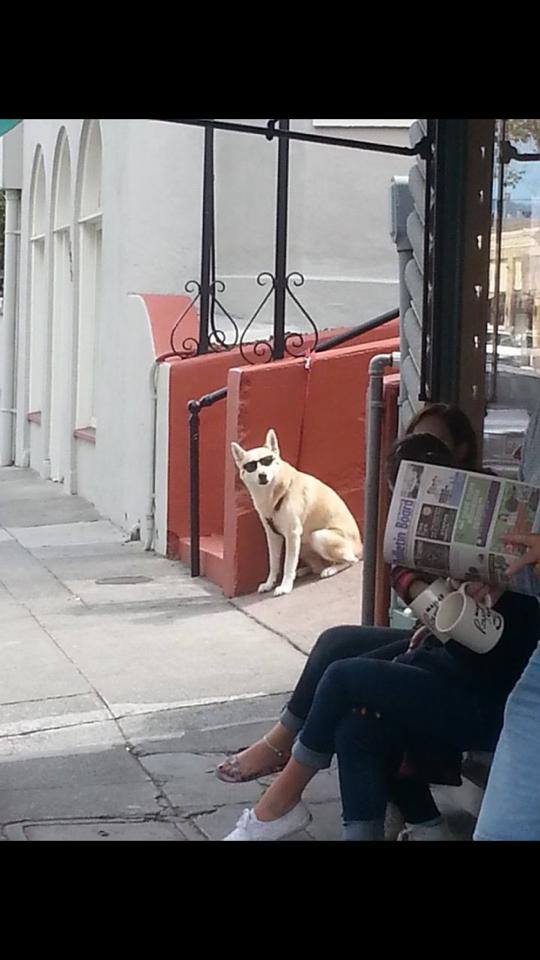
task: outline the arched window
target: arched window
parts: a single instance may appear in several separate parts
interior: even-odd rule
[[[56,151],[53,190],[53,307],[51,344],[50,419],[50,436],[49,451],[51,480],[64,481],[68,467],[70,431],[69,396],[69,371],[71,367],[70,344],[70,331],[72,320],[73,289],[71,231],[73,211],[71,181],[71,160],[67,136],[64,129],[60,134]]]
[[[98,120],[86,121],[82,135],[78,190],[79,296],[78,378],[77,397],[77,427],[96,429],[96,374],[100,332],[102,241],[102,139]]]
[[[43,406],[44,393],[47,320],[47,289],[45,260],[47,219],[45,170],[42,149],[38,147],[35,154],[31,186],[30,213],[30,248],[29,255],[30,277],[29,307],[30,348],[29,393],[29,412],[38,423]]]

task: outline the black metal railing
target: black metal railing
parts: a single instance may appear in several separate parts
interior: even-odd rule
[[[400,315],[398,307],[394,309],[362,323],[362,324],[344,331],[334,337],[322,342],[316,346],[313,352],[318,353],[322,353],[334,348],[341,346],[348,342],[381,326],[393,320],[398,320]]]
[[[226,121],[220,121],[213,119],[177,118],[147,118],[157,121],[224,131],[263,136],[268,140],[279,139],[314,144],[343,147],[369,152],[373,152],[397,156],[412,157],[418,155],[425,158],[428,148],[427,138],[423,138],[416,146],[410,147],[358,140],[349,138],[305,133],[298,131],[285,130],[276,126],[279,122],[273,119],[268,121],[265,127]]]
[[[189,280],[184,289],[192,298],[175,325],[170,338],[171,355],[185,359],[214,352],[228,351],[238,348],[245,363],[257,364],[321,353],[344,344],[398,316],[398,310],[390,311],[321,343],[317,325],[297,294],[306,278],[298,271],[289,271],[288,257],[289,243],[290,146],[292,141],[324,144],[399,156],[429,156],[429,140],[427,136],[412,148],[394,145],[291,132],[289,119],[270,120],[262,127],[215,120],[152,118],[166,122],[204,127],[201,271],[199,280]],[[274,273],[265,270],[256,277],[257,286],[268,288],[243,330],[223,303],[222,296],[226,291],[225,282],[217,278],[215,176],[215,130],[241,132],[263,136],[269,141],[278,140]],[[227,388],[189,402],[191,571],[194,578],[200,575],[200,412],[227,397]],[[273,297],[273,334],[268,339],[255,337],[255,324]],[[298,331],[286,332],[287,305],[293,303],[308,325],[308,333]],[[199,336],[180,339],[183,320],[199,304]],[[217,327],[217,308],[221,312],[222,320],[231,328],[227,331]]]
[[[287,303],[294,303],[308,326],[309,336],[319,337],[317,325],[295,292],[305,284],[305,278],[300,272],[288,272],[290,168],[290,140],[286,137],[278,138],[277,189],[275,216],[275,251],[274,272],[264,271],[255,279],[259,287],[268,288],[241,333],[238,323],[224,304],[222,295],[226,293],[226,284],[216,276],[215,127],[211,123],[205,127],[203,172],[201,273],[199,280],[189,280],[184,288],[192,298],[174,326],[170,340],[171,351],[181,359],[239,348],[245,362],[255,364],[282,359],[286,356],[297,357],[302,356],[307,334],[298,331],[290,332],[286,331]],[[255,323],[273,297],[273,334],[267,338],[249,338]],[[183,320],[199,304],[199,336],[180,339]],[[274,133],[290,133],[290,120],[271,121]],[[217,308],[221,314],[221,322],[226,324],[227,330],[217,326]]]
[[[196,579],[201,574],[200,526],[200,415],[202,411],[227,398],[228,391],[225,387],[188,403],[189,425],[189,463],[190,485],[190,556],[191,576]],[[399,311],[397,308],[347,330],[321,343],[317,343],[312,352],[319,354],[341,346],[399,317]]]
[[[253,364],[303,356],[307,349],[308,340],[315,339],[315,347],[319,340],[319,326],[302,301],[299,292],[306,282],[303,274],[289,268],[290,141],[348,146],[363,150],[407,156],[427,156],[428,148],[427,137],[413,148],[291,132],[289,119],[271,120],[263,127],[213,120],[151,118],[204,127],[201,270],[199,278],[188,281],[184,289],[192,298],[175,325],[170,338],[171,351],[181,359],[239,348],[244,362]],[[241,330],[239,324],[225,304],[226,283],[217,277],[215,174],[215,130],[228,130],[263,135],[269,141],[277,139],[277,189],[276,193],[274,269],[261,272],[256,279],[257,286],[265,289],[264,295]],[[186,317],[197,305],[200,313],[198,336],[182,339],[182,324]],[[273,299],[273,320],[270,336],[257,336],[255,324]],[[302,330],[287,331],[288,307],[293,307],[301,321]],[[310,341],[308,350],[313,351],[313,345]]]

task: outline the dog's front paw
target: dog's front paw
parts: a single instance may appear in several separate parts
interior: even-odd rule
[[[277,597],[287,595],[291,593],[293,588],[293,584],[286,583],[282,583],[274,592],[274,596]]]
[[[261,594],[269,592],[274,588],[276,582],[275,578],[274,580],[269,579],[264,583],[259,586],[258,591]]]

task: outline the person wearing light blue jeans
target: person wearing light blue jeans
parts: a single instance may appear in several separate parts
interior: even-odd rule
[[[498,743],[474,837],[478,841],[540,841],[540,649],[539,645],[506,704],[503,730]],[[524,544],[529,548],[527,554],[508,571],[513,577],[513,589],[526,591],[540,597],[540,524],[536,525],[533,535],[527,536],[514,536],[507,538],[507,543]],[[521,479],[525,482],[540,487],[540,403],[529,425],[522,455]]]

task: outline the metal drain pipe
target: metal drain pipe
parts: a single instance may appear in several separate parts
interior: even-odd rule
[[[146,533],[144,541],[144,548],[146,552],[151,552],[154,547],[156,528],[156,513],[157,479],[156,475],[157,467],[157,443],[159,388],[158,382],[160,366],[167,361],[178,357],[177,353],[171,351],[157,357],[152,364],[149,377],[151,412],[151,434],[149,442],[149,469],[148,492],[148,503],[146,517]]]
[[[149,490],[146,518],[146,532],[144,540],[144,552],[151,552],[154,546],[155,532],[156,490],[157,439],[158,390],[158,378],[161,359],[159,357],[152,365],[150,376],[151,410],[151,429],[148,490]]]
[[[393,367],[399,369],[400,353],[378,355],[372,358],[369,367],[369,383],[367,399],[366,479],[365,484],[363,584],[362,597],[362,626],[373,626],[375,612],[376,570],[377,564],[380,467],[382,412],[384,408],[384,376],[386,368]]]

